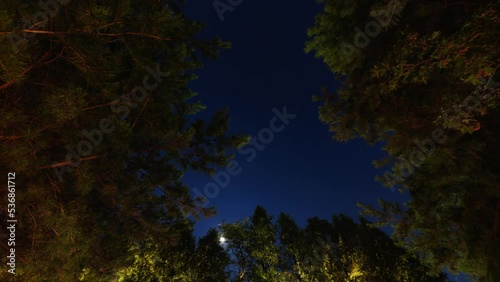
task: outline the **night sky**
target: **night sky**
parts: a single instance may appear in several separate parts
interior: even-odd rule
[[[209,201],[210,206],[215,205],[219,215],[196,223],[195,236],[204,235],[209,227],[216,227],[222,220],[233,221],[250,216],[257,205],[262,205],[272,214],[276,216],[282,211],[293,216],[299,225],[303,226],[308,217],[330,218],[333,213],[343,213],[354,218],[358,217],[357,201],[373,204],[380,198],[401,200],[405,197],[382,186],[373,180],[377,172],[372,165],[372,161],[384,156],[384,152],[359,140],[343,143],[333,142],[327,127],[318,120],[318,104],[312,101],[312,95],[319,95],[322,85],[334,90],[339,84],[323,62],[304,52],[304,45],[307,38],[306,29],[314,24],[314,15],[322,8],[313,1],[291,1],[284,4],[273,2],[244,1],[231,12],[225,12],[221,21],[211,1],[188,1],[185,13],[190,17],[206,23],[206,28],[200,35],[208,38],[219,34],[223,40],[232,42],[232,48],[221,52],[219,59],[206,61],[203,70],[197,72],[199,79],[191,84],[192,88],[199,93],[198,98],[208,107],[201,116],[207,118],[218,109],[230,108],[231,131],[257,136],[260,130],[268,128],[275,108],[281,112],[286,105],[288,113],[297,115],[281,132],[275,133],[272,141],[259,151],[251,162],[250,144],[244,147],[245,154],[236,153],[236,160],[241,168],[241,174],[231,177],[228,185]],[[185,175],[185,181],[192,189],[196,188],[201,191],[213,179],[199,174],[190,173]]]

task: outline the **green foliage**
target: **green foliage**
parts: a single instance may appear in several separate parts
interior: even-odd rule
[[[383,202],[380,209],[365,207],[367,213],[377,217],[380,224],[391,224],[395,230],[395,237],[401,245],[422,255],[426,262],[438,272],[443,266],[455,272],[465,272],[480,280],[495,281],[493,277],[500,277],[499,256],[500,223],[499,210],[500,196],[498,186],[500,182],[500,170],[498,165],[500,136],[498,118],[499,91],[498,86],[500,61],[498,44],[499,2],[478,0],[472,2],[450,1],[431,2],[427,1],[400,2],[405,5],[399,10],[400,22],[383,30],[376,36],[370,36],[368,45],[346,56],[342,52],[342,42],[353,41],[355,33],[352,28],[356,26],[363,30],[367,22],[380,11],[381,4],[368,1],[367,5],[355,4],[346,13],[340,12],[337,1],[327,1],[324,12],[317,16],[316,25],[309,30],[311,39],[305,51],[315,51],[336,74],[346,75],[342,87],[335,94],[323,89],[323,96],[314,98],[321,103],[320,118],[334,134],[334,139],[342,142],[361,137],[370,144],[382,144],[388,156],[374,164],[378,167],[389,167],[385,177],[377,177],[385,185],[409,193],[410,201],[404,206]],[[434,132],[441,132],[444,138],[437,143]],[[432,140],[432,150],[426,140]],[[427,150],[421,146],[425,141],[427,145]]]
[[[283,214],[274,222],[262,207],[257,207],[253,215],[248,219],[233,223],[225,223],[220,228],[221,235],[226,239],[224,245],[232,260],[228,270],[234,270],[231,281],[377,281],[447,281],[444,275],[431,276],[427,274],[428,268],[421,264],[416,256],[407,252],[402,248],[395,246],[391,239],[383,232],[369,226],[369,222],[363,219],[358,223],[343,215],[333,216],[331,221],[323,220],[316,218],[309,218],[306,228],[299,228],[290,216]]]
[[[195,244],[194,239],[191,234],[191,230],[186,230],[181,237],[175,246],[159,246],[150,241],[144,241],[140,244],[136,243],[132,245],[129,251],[129,255],[130,261],[128,266],[117,271],[116,275],[109,277],[109,281],[120,281],[124,282],[139,281],[200,281],[194,279],[195,272],[187,270],[191,268],[194,259],[192,256],[195,250]]]
[[[401,13],[405,8],[408,1],[381,1],[377,0],[359,1],[351,1],[319,0],[318,3],[324,4],[324,11],[315,17],[316,25],[308,29],[308,36],[312,39],[306,43],[306,52],[315,52],[315,56],[322,59],[335,73],[346,75],[362,65],[367,56],[373,49],[366,47],[364,42],[358,42],[356,35],[358,27],[363,32],[370,22],[378,22],[380,37],[385,39],[388,38],[386,33],[390,28],[398,23]],[[370,44],[371,40],[369,38],[365,43]]]
[[[229,46],[218,38],[207,40],[196,38],[202,25],[185,17],[180,11],[180,3],[168,1],[69,1],[64,5],[54,1],[45,23],[34,16],[42,10],[37,1],[7,1],[0,2],[0,173],[16,172],[16,218],[19,223],[16,229],[16,279],[20,281],[100,281],[131,263],[156,271],[160,267],[149,260],[138,259],[130,262],[130,246],[147,240],[151,246],[174,248],[182,231],[190,228],[192,223],[186,216],[208,216],[215,211],[211,208],[203,208],[190,196],[188,187],[181,180],[187,169],[210,173],[218,166],[225,166],[231,158],[231,151],[246,141],[242,135],[227,135],[229,117],[226,111],[220,111],[208,122],[197,119],[194,115],[203,108],[187,85],[195,78],[193,71],[201,66],[201,57],[216,58],[219,49]],[[0,280],[6,281],[8,275],[4,256]],[[141,245],[145,258],[151,258],[154,249]],[[0,213],[3,220],[7,215],[7,207],[3,204]],[[5,200],[7,191],[2,188],[0,195]],[[9,247],[2,242],[1,248],[6,252]],[[181,266],[172,265],[174,273]]]
[[[176,246],[163,246],[155,245],[149,240],[134,244],[130,248],[128,266],[119,270],[114,274],[101,281],[169,281],[202,282],[239,281],[279,281],[283,282],[314,281],[318,282],[327,281],[392,281],[396,282],[413,281],[449,281],[443,273],[428,275],[429,268],[423,265],[417,256],[395,245],[391,239],[383,232],[370,226],[369,222],[361,218],[359,224],[344,215],[334,215],[330,221],[310,217],[305,228],[299,228],[290,216],[282,213],[277,220],[273,220],[263,207],[258,206],[251,217],[235,222],[221,224],[217,230],[211,229],[196,242],[189,231],[184,232]],[[82,275],[91,277],[92,273],[86,270]]]

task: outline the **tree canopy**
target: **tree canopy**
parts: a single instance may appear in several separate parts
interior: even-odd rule
[[[194,238],[187,233],[184,237],[183,243],[175,249],[165,250],[145,246],[140,251],[141,255],[136,256],[134,264],[125,270],[120,271],[120,281],[280,281],[286,282],[301,281],[392,281],[396,282],[413,281],[449,281],[443,273],[428,275],[429,268],[422,264],[417,256],[395,245],[388,235],[376,228],[370,227],[368,221],[361,219],[359,223],[344,215],[334,215],[330,221],[311,217],[304,228],[299,227],[291,216],[282,213],[275,221],[262,206],[257,206],[252,216],[235,222],[224,222],[217,230],[212,229],[195,244]]]
[[[129,249],[147,239],[159,246],[173,245],[182,240],[182,231],[191,229],[192,223],[188,216],[213,215],[213,209],[200,207],[197,199],[193,199],[182,179],[184,172],[190,170],[212,173],[216,167],[226,165],[231,156],[231,151],[246,140],[242,135],[228,135],[228,113],[220,110],[207,122],[193,116],[205,107],[194,99],[195,93],[188,88],[188,83],[196,78],[192,71],[202,66],[200,58],[216,58],[219,49],[230,46],[219,39],[202,39],[196,36],[202,25],[185,17],[180,11],[181,3],[177,1],[31,1],[6,1],[0,2],[0,168],[2,176],[14,171],[16,175],[16,234],[16,280],[21,281],[76,281],[83,276],[99,278],[110,275],[128,259]],[[3,204],[1,210],[2,226],[10,215]],[[7,276],[6,264],[2,263],[1,277]],[[0,196],[7,200],[7,191],[1,188]],[[8,252],[9,246],[2,240],[2,249]]]
[[[380,209],[364,206],[366,213],[377,217],[380,224],[389,224],[395,228],[394,237],[403,245],[423,256],[437,270],[446,267],[454,272],[462,272],[491,281],[500,276],[500,231],[500,190],[499,149],[499,69],[500,63],[498,1],[365,1],[347,4],[340,1],[318,1],[324,4],[324,12],[317,15],[315,26],[309,29],[310,40],[306,44],[306,52],[313,52],[326,63],[335,74],[342,76],[343,86],[333,94],[324,88],[323,95],[314,98],[320,102],[320,118],[334,134],[334,139],[340,141],[362,138],[370,144],[382,145],[388,157],[373,163],[378,167],[389,169],[377,179],[387,187],[396,188],[410,195],[410,201],[403,206],[382,201]]]

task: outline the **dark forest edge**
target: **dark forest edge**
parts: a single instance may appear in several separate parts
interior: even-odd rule
[[[499,119],[500,86],[499,1],[343,1],[327,0],[318,2],[324,5],[324,12],[316,16],[316,25],[308,30],[310,40],[306,44],[306,52],[312,52],[326,63],[332,71],[343,79],[343,86],[333,94],[324,88],[323,95],[314,98],[321,103],[320,118],[334,134],[334,139],[343,142],[356,138],[364,139],[367,143],[382,145],[387,154],[386,158],[374,162],[376,167],[387,168],[387,172],[377,179],[385,186],[410,195],[410,200],[404,205],[380,201],[380,208],[360,204],[366,216],[374,216],[377,226],[389,225],[395,229],[393,237],[399,245],[419,254],[426,264],[437,270],[444,267],[453,272],[469,273],[476,281],[497,281],[500,276],[500,128]]]
[[[220,49],[230,45],[217,38],[207,40],[196,37],[203,25],[185,17],[180,11],[183,3],[176,1],[47,1],[0,1],[0,175],[15,171],[16,199],[15,211],[2,205],[0,217],[3,231],[8,218],[17,219],[15,247],[5,240],[1,240],[2,253],[14,253],[14,268],[3,255],[0,277],[1,281],[80,281],[88,271],[96,282],[114,273],[128,261],[130,244],[149,238],[158,248],[175,245],[183,231],[192,227],[191,217],[197,218],[214,214],[215,209],[199,206],[199,199],[193,199],[181,178],[186,171],[213,172],[217,166],[225,166],[232,157],[230,152],[247,141],[245,135],[228,135],[229,124],[227,111],[218,111],[208,122],[195,117],[203,107],[187,84],[195,78],[194,71],[201,67],[201,58],[216,58]],[[6,200],[8,191],[1,188],[0,197]]]
[[[258,206],[252,216],[236,222],[223,223],[216,229],[210,229],[205,236],[196,241],[190,232],[186,232],[177,247],[159,250],[145,240],[130,250],[135,256],[130,266],[119,271],[115,279],[119,281],[198,281],[209,282],[232,281],[274,281],[278,282],[319,281],[386,281],[390,282],[413,281],[418,282],[449,281],[443,273],[427,274],[431,270],[422,264],[416,256],[395,245],[388,235],[378,229],[369,226],[369,222],[362,218],[359,223],[343,215],[334,215],[329,221],[315,217],[309,218],[305,227],[301,229],[290,216],[282,213],[275,219],[262,207]]]

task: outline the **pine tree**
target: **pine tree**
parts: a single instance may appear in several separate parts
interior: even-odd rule
[[[335,94],[324,89],[324,96],[314,98],[320,102],[320,119],[328,125],[336,140],[341,141],[362,138],[370,144],[381,144],[387,153],[387,158],[374,162],[377,167],[388,167],[388,171],[377,179],[383,184],[409,194],[411,200],[404,206],[384,202],[379,210],[367,206],[366,213],[377,216],[380,223],[393,224],[396,239],[410,250],[419,252],[437,272],[444,266],[455,272],[464,272],[492,282],[498,274],[499,211],[500,196],[498,186],[500,176],[498,147],[500,135],[498,124],[498,88],[500,59],[498,55],[498,1],[449,2],[412,1],[397,9],[400,19],[397,24],[381,30],[376,36],[368,36],[366,46],[346,56],[339,56],[344,40],[364,37],[351,29],[357,26],[362,29],[383,10],[384,4],[373,0],[344,14],[332,4],[337,1],[326,1],[324,12],[317,16],[316,25],[310,29],[310,38],[306,51],[314,51],[336,74],[345,75],[342,87]],[[339,31],[343,21],[345,29],[353,32]]]
[[[229,46],[217,38],[210,40],[197,39],[196,33],[202,28],[200,24],[185,17],[178,8],[178,2],[164,1],[49,1],[46,8],[43,2],[9,1],[0,2],[0,173],[16,172],[16,218],[18,222],[16,248],[16,278],[20,281],[77,281],[84,273],[89,277],[108,277],[127,262],[130,246],[147,238],[160,247],[175,245],[182,231],[191,228],[192,223],[186,216],[211,215],[214,209],[200,207],[198,199],[193,199],[182,179],[184,172],[191,170],[212,173],[216,166],[225,166],[231,157],[230,150],[245,141],[241,135],[226,135],[229,126],[227,112],[218,112],[208,123],[193,116],[204,107],[193,98],[197,94],[188,89],[188,83],[197,77],[192,72],[201,66],[201,58],[216,58],[218,49]],[[2,280],[10,278],[2,262]],[[6,206],[1,206],[2,219],[8,216]],[[6,190],[1,189],[0,197],[6,200]],[[2,249],[6,252],[10,248],[2,241]]]

